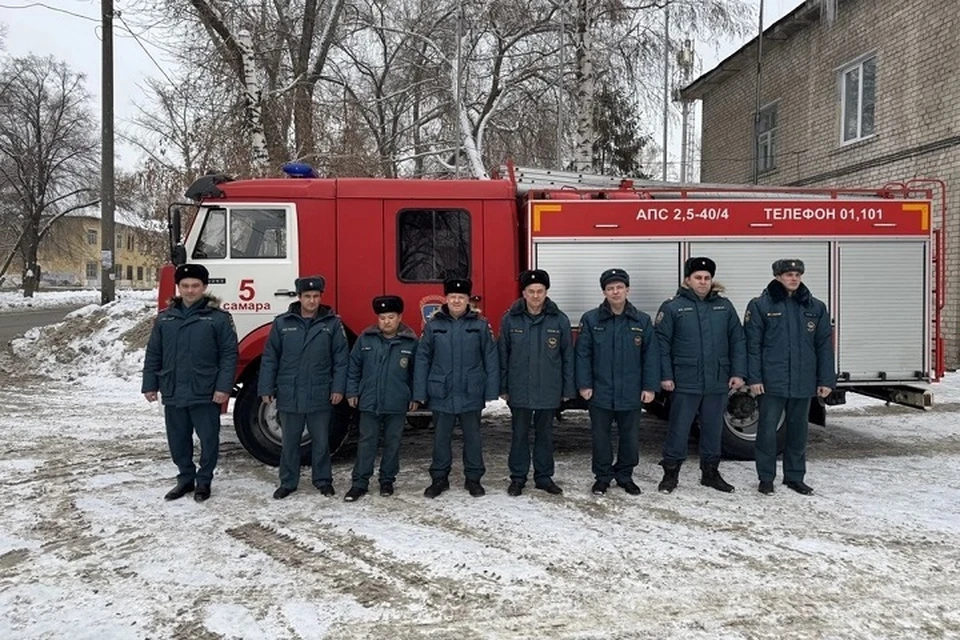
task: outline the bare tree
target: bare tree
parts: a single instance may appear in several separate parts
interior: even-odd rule
[[[255,140],[262,134],[270,164],[276,165],[292,157],[312,161],[316,158],[316,144],[314,96],[336,36],[337,28],[347,0],[275,0],[271,2],[244,2],[237,0],[189,0],[187,12],[180,0],[165,0],[161,3],[142,1],[143,9],[161,14],[171,34],[182,34],[184,19],[191,20],[200,26],[206,39],[191,37],[191,46],[179,50],[179,61],[189,68],[202,69],[205,74],[227,72],[220,78],[228,81],[246,103],[247,132]]]
[[[193,98],[201,106],[224,111],[216,129],[237,138],[263,135],[272,171],[287,159],[300,158],[319,166],[327,175],[452,175],[459,172],[478,177],[507,157],[529,164],[596,167],[598,95],[620,95],[618,118],[641,123],[635,139],[646,139],[660,117],[664,50],[662,23],[664,3],[669,3],[676,33],[708,40],[743,31],[751,16],[748,0],[380,0],[190,0],[186,17],[181,2],[165,0],[149,6],[166,17],[192,95],[209,96],[206,86],[214,86],[219,98]],[[222,166],[234,166],[242,173],[258,173],[248,145],[246,163],[227,157],[226,143],[215,147]],[[238,44],[244,31],[249,32],[251,47]],[[184,17],[200,28],[183,30]],[[609,138],[601,146],[612,154]]]
[[[39,244],[60,217],[72,211],[97,204],[97,153],[99,142],[96,136],[96,124],[87,106],[89,97],[83,85],[85,77],[71,71],[66,65],[51,58],[29,57],[9,59],[0,74],[0,142],[0,181],[3,189],[12,195],[13,203],[3,224],[15,230],[17,238],[0,271],[0,276],[4,275],[17,254],[22,257],[24,296],[31,297],[38,283],[37,253]]]

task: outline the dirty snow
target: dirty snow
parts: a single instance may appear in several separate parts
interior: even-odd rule
[[[188,499],[166,504],[161,497],[173,484],[174,467],[168,458],[161,414],[138,395],[139,323],[155,310],[123,301],[104,311],[86,311],[13,346],[0,387],[0,481],[3,497],[0,523],[0,638],[661,638],[938,638],[960,636],[960,419],[960,375],[952,374],[934,388],[936,408],[926,414],[866,399],[829,410],[829,428],[811,428],[808,480],[818,491],[808,499],[780,487],[773,497],[760,496],[751,463],[723,462],[722,470],[738,491],[727,496],[699,486],[695,460],[683,467],[680,487],[672,496],[655,493],[664,424],[645,417],[637,478],[645,494],[634,498],[615,488],[605,497],[591,496],[589,425],[583,414],[570,413],[557,430],[557,480],[567,492],[558,498],[530,489],[517,499],[506,496],[509,424],[502,409],[484,416],[488,496],[472,500],[458,483],[435,502],[422,498],[430,452],[430,431],[408,431],[395,497],[368,496],[351,505],[340,499],[349,484],[350,460],[334,464],[337,499],[324,499],[303,479],[300,490],[283,502],[270,499],[277,472],[254,461],[240,447],[226,415],[213,498],[202,506]],[[20,371],[31,366],[43,384],[23,384]]]

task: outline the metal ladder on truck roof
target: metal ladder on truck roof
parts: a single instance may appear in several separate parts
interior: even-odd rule
[[[597,174],[550,169],[542,169],[526,167],[517,167],[510,163],[501,165],[499,172],[502,177],[512,180],[516,187],[518,193],[525,193],[532,190],[543,189],[577,188],[584,189],[615,189],[623,187],[629,188],[635,185],[652,186],[656,185],[663,186],[667,184],[638,178],[609,176]]]
[[[746,185],[703,183],[682,183],[666,182],[644,178],[622,177],[562,170],[519,167],[509,162],[500,166],[495,177],[511,180],[515,185],[517,193],[521,195],[540,190],[545,191],[567,189],[579,191],[591,191],[625,189],[643,192],[648,199],[802,199],[806,200],[857,199],[889,196],[872,189],[843,188],[835,189],[796,187],[778,187],[767,185]]]

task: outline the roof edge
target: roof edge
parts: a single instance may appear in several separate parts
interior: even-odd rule
[[[724,59],[708,72],[703,74],[688,85],[680,89],[680,97],[685,100],[700,100],[712,88],[720,84],[728,78],[742,71],[742,66],[735,66],[736,59],[755,47],[758,38],[754,37],[731,55]],[[819,21],[821,0],[805,0],[803,3],[764,30],[763,34],[765,39],[785,39],[805,28],[814,22]]]

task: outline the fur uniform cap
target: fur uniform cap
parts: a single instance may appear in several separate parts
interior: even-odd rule
[[[383,296],[379,296],[374,298],[372,303],[373,309],[376,314],[387,313],[402,313],[404,309],[404,304],[401,297],[392,295],[387,295]]]
[[[175,283],[179,284],[182,279],[189,278],[193,278],[198,279],[206,286],[209,280],[209,274],[208,270],[205,266],[198,264],[188,264],[179,265],[176,269],[175,274]]]
[[[686,260],[684,264],[684,277],[686,278],[691,276],[694,272],[701,271],[708,271],[712,279],[715,274],[716,270],[716,263],[711,259],[707,257],[691,257]]]
[[[461,294],[469,296],[471,294],[472,286],[470,279],[451,278],[444,281],[443,286],[444,295],[455,294]]]
[[[548,273],[543,270],[535,269],[537,270],[528,270],[521,273],[519,278],[521,286],[521,290],[532,284],[541,284],[548,289],[550,288],[550,278]]]
[[[317,291],[321,293],[325,292],[325,279],[321,276],[312,276],[308,277],[298,278],[296,281],[296,291],[298,295],[302,294],[309,291]]]
[[[781,259],[776,261],[772,265],[773,275],[778,276],[788,272],[795,271],[802,275],[805,271],[805,266],[803,261],[798,259]]]
[[[600,283],[601,289],[605,289],[607,285],[613,282],[620,282],[629,288],[630,284],[629,274],[625,270],[616,268],[612,268],[604,271],[600,277]]]

